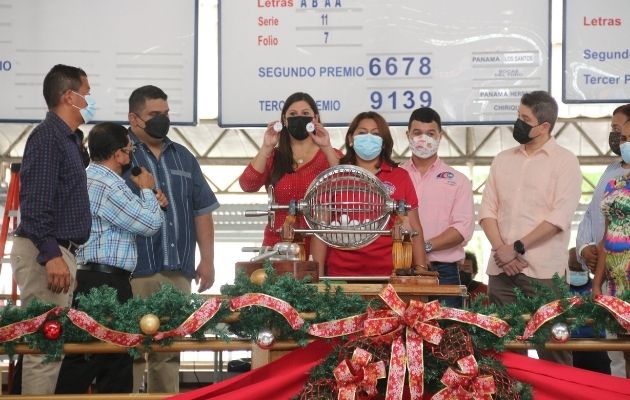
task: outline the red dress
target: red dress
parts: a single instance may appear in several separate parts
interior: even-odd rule
[[[293,173],[287,173],[278,181],[274,187],[276,203],[282,205],[288,205],[291,199],[302,200],[305,196],[306,190],[313,180],[323,171],[329,168],[330,166],[325,154],[319,149],[312,160],[303,165]],[[243,191],[248,192],[257,192],[264,186],[267,188],[269,184],[272,168],[276,148],[273,153],[267,160],[264,173],[257,172],[250,163],[238,180]],[[287,210],[276,211],[274,227],[266,226],[264,232],[263,246],[272,246],[281,240],[281,238],[277,231],[283,224],[287,215]],[[300,217],[297,228],[304,228],[306,225],[303,218]]]
[[[326,262],[326,275],[331,276],[390,276],[393,270],[393,264],[392,253],[393,241],[391,236],[385,236],[381,235],[373,242],[367,246],[356,250],[345,250],[328,247]],[[394,167],[384,163],[376,175],[392,193],[391,198],[397,201],[403,200],[414,209],[418,208],[417,194],[407,171],[402,168]],[[393,215],[388,225],[388,229],[392,227],[395,219]]]

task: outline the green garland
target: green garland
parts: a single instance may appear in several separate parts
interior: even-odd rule
[[[208,332],[228,341],[229,332],[245,339],[255,339],[261,330],[271,329],[277,339],[291,339],[304,346],[309,338],[308,329],[311,324],[344,318],[364,313],[368,307],[379,308],[383,303],[379,300],[366,300],[357,295],[347,295],[338,286],[335,290],[328,284],[321,294],[308,278],[299,281],[289,274],[278,276],[268,261],[265,267],[267,278],[261,286],[254,285],[244,273],[238,272],[234,285],[226,285],[221,288],[221,294],[227,298],[240,296],[249,293],[263,293],[286,301],[299,312],[315,312],[315,320],[307,321],[300,330],[293,330],[281,315],[262,307],[249,307],[241,310],[239,320],[228,325],[227,332],[221,322],[230,312],[227,299],[223,301],[218,313],[200,329],[192,335],[194,339],[202,340]],[[170,285],[163,285],[157,293],[145,299],[134,298],[123,304],[119,303],[114,289],[106,287],[91,290],[87,295],[77,295],[78,308],[106,327],[128,333],[141,333],[139,322],[142,316],[151,313],[159,316],[161,323],[160,330],[164,331],[176,328],[204,303],[204,298],[196,294],[183,294]],[[500,307],[487,303],[487,298],[480,297],[470,305],[469,310],[487,315],[493,314],[506,321],[511,327],[510,333],[501,338],[475,326],[464,324],[460,325],[469,333],[480,365],[488,365],[496,362],[483,356],[488,351],[502,351],[507,342],[515,340],[524,330],[526,322],[521,315],[532,314],[542,306],[560,297],[566,305],[566,298],[571,296],[565,282],[556,276],[554,280],[556,292],[543,287],[537,287],[537,296],[526,296],[516,289],[516,302]],[[550,339],[550,326],[557,322],[565,322],[571,330],[590,320],[596,332],[605,329],[614,332],[624,331],[608,311],[594,304],[592,297],[582,297],[583,304],[568,309],[565,313],[549,322],[536,332],[530,341],[540,348]],[[62,336],[57,340],[46,340],[41,330],[15,341],[3,343],[5,353],[14,355],[16,343],[21,342],[38,349],[49,359],[57,359],[62,355],[64,342],[82,343],[96,340],[74,325],[63,311],[58,318],[62,325]],[[25,309],[10,305],[0,310],[0,327],[36,317],[50,310],[54,306],[34,300]],[[429,390],[439,390],[441,377],[445,369],[445,362],[429,356],[425,360],[425,381]],[[338,349],[311,373],[311,381],[332,376],[332,371],[338,363]],[[155,343],[166,345],[172,343],[172,338],[155,342],[148,334],[144,339],[145,351],[149,351],[148,346]],[[518,391],[524,399],[531,397],[530,389],[525,385],[520,385]],[[625,301],[630,301],[630,290],[618,297]],[[135,356],[140,355],[140,350],[131,347],[130,353]],[[453,322],[439,321],[444,328]]]

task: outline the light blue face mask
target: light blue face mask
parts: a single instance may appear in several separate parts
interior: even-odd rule
[[[627,164],[630,164],[630,142],[625,142],[620,145],[620,150],[623,161]]]
[[[569,284],[573,286],[582,286],[586,285],[589,281],[589,275],[588,271],[571,271],[570,269],[569,274]]]
[[[88,123],[94,119],[96,108],[96,102],[92,96],[88,94],[84,96],[74,91],[72,92],[81,97],[85,100],[87,104],[85,108],[80,108],[73,104],[74,107],[79,109],[79,111],[84,121],[84,123]]]
[[[371,161],[378,157],[382,150],[383,139],[380,136],[368,133],[355,136],[353,146],[357,156],[366,161]]]

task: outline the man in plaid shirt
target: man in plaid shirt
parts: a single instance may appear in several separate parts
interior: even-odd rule
[[[129,139],[126,128],[120,125],[106,122],[94,126],[88,137],[88,145],[92,162],[87,169],[87,184],[92,220],[90,236],[86,244],[80,247],[77,253],[77,294],[87,294],[91,289],[105,285],[117,290],[117,298],[122,304],[132,297],[130,279],[137,262],[136,235],[151,236],[158,232],[164,219],[160,207],[169,204],[163,193],[154,189],[155,185],[153,176],[143,168],[130,178],[140,191],[139,196],[135,195],[120,175],[129,168],[134,148]],[[96,378],[96,392],[101,393],[129,393],[132,389],[132,358],[126,353],[92,355],[89,359],[82,354],[68,355],[64,358],[57,383],[56,393],[86,393],[90,384]],[[77,309],[81,302],[75,298],[73,306]]]

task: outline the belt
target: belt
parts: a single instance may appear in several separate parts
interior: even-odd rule
[[[458,262],[445,262],[437,261],[433,261],[429,263],[432,264],[439,264],[454,265],[458,265]]]
[[[74,255],[76,255],[76,252],[79,246],[79,245],[70,240],[57,239],[57,242],[59,246],[64,248],[71,252]]]
[[[131,272],[128,271],[121,268],[99,263],[87,263],[83,264],[80,264],[77,266],[77,270],[86,271],[97,272],[120,275],[131,276]]]

